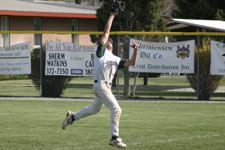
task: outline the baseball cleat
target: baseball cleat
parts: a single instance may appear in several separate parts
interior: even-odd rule
[[[122,142],[122,139],[118,137],[119,138],[114,139],[110,139],[109,145],[114,146],[116,146],[118,148],[127,148],[127,145],[126,144]]]
[[[66,117],[63,122],[62,125],[62,129],[65,129],[68,125],[72,125],[72,124],[75,120],[73,114],[73,112],[69,111],[68,111],[66,115]]]

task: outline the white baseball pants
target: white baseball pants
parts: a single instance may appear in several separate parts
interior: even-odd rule
[[[93,104],[84,108],[80,111],[76,113],[75,114],[74,116],[76,121],[84,117],[98,113],[104,104],[105,106],[111,110],[111,123],[110,121],[111,127],[111,132],[112,136],[119,136],[119,122],[122,111],[115,97],[112,93],[110,85],[109,85],[104,82],[100,82],[102,83],[95,83],[93,88],[95,96]]]

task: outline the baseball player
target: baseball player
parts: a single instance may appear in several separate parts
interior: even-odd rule
[[[109,145],[118,147],[119,148],[125,148],[128,146],[122,142],[121,138],[119,138],[119,122],[122,111],[116,99],[112,93],[111,88],[113,78],[116,71],[118,69],[131,66],[136,64],[137,58],[137,51],[140,45],[134,42],[132,46],[134,49],[132,57],[128,60],[122,59],[112,54],[113,48],[113,39],[109,38],[111,26],[115,16],[112,12],[109,17],[105,27],[104,32],[100,40],[96,53],[94,61],[94,84],[93,88],[95,96],[93,104],[84,108],[80,111],[75,113],[70,111],[67,112],[65,120],[63,121],[62,128],[65,129],[69,125],[70,125],[75,121],[77,121],[82,118],[98,113],[102,107],[104,105],[111,110],[111,117],[110,121],[112,138],[110,140]]]

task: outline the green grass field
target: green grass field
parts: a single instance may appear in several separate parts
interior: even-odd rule
[[[183,90],[178,91],[175,89],[191,87],[185,77],[173,77],[167,76],[169,77],[151,78],[148,79],[148,86],[143,86],[143,78],[139,78],[137,81],[137,85],[143,88],[136,88],[136,94],[134,98],[147,99],[190,99],[195,100],[197,99],[196,95],[194,91],[181,91]],[[19,97],[40,97],[40,93],[35,87],[30,79],[25,80],[0,80],[0,97],[8,97],[12,96]],[[92,88],[93,84],[93,77],[74,77],[71,81],[61,96],[67,98],[90,98],[94,97]],[[225,100],[225,90],[221,92],[217,92],[212,95],[211,100]],[[120,98],[128,98],[123,96],[123,78],[120,78],[120,87],[119,94]],[[221,86],[225,87],[225,79],[223,79],[220,85]],[[117,91],[114,87],[113,92],[116,96]],[[129,83],[133,86],[133,77]],[[130,98],[132,97],[127,97]]]
[[[128,146],[128,150],[216,150],[224,150],[225,144],[225,103],[196,103],[188,102],[184,103],[178,102],[165,102],[119,101],[123,111],[120,123],[120,135]],[[26,101],[0,100],[0,150],[113,150],[117,149],[108,145],[110,134],[110,126],[109,122],[110,116],[110,111],[105,107],[97,114],[83,119],[76,122],[65,130],[61,130],[61,125],[67,111],[70,110],[74,111],[79,110],[93,102],[89,101]]]

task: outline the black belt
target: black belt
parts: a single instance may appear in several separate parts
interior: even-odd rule
[[[112,83],[107,81],[104,82],[107,84],[112,85]],[[94,83],[98,83],[98,80],[94,80]]]

